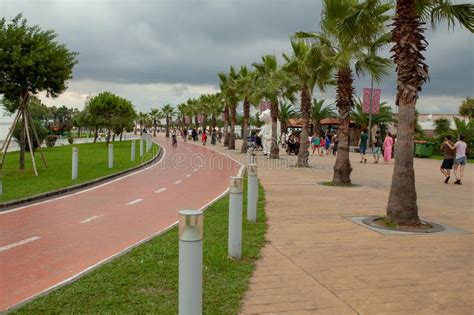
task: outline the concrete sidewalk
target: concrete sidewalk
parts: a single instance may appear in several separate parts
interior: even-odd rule
[[[362,186],[354,188],[326,187],[316,184],[320,181],[331,180],[335,156],[311,156],[312,169],[295,169],[296,156],[288,156],[282,150],[281,160],[269,160],[257,153],[260,180],[266,191],[266,209],[269,226],[267,236],[268,244],[263,251],[263,257],[258,263],[241,310],[243,314],[265,313],[310,314],[474,314],[474,223],[473,194],[474,164],[467,165],[464,186],[444,184],[439,168],[441,161],[416,159],[415,163],[419,211],[422,218],[445,224],[458,229],[435,234],[399,235],[383,235],[352,222],[349,218],[353,216],[384,215],[394,165],[373,164],[370,156],[367,164],[359,164],[359,154],[351,155],[353,182]],[[216,146],[216,150],[244,160],[244,156],[235,151]]]

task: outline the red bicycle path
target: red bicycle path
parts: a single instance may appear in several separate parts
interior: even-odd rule
[[[158,137],[154,141],[159,144],[165,152],[161,161],[145,169],[98,186],[64,196],[0,213],[0,311],[6,310],[78,277],[90,269],[120,253],[164,231],[177,222],[179,209],[200,209],[224,193],[229,186],[229,177],[237,175],[241,166],[238,162],[207,148],[180,141],[177,147],[172,147],[169,139]]]

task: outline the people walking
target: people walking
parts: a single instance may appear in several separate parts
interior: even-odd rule
[[[321,140],[319,136],[315,132],[312,138],[311,137],[312,151],[314,155],[316,150],[317,151],[319,151],[320,143]]]
[[[394,141],[390,132],[388,132],[385,138],[383,145],[384,157],[384,161],[386,162],[390,162],[392,157],[392,149]]]
[[[359,146],[359,150],[361,157],[360,163],[365,163],[367,162],[366,155],[365,157],[367,146],[367,142],[368,138],[367,129],[364,129],[360,137],[358,145]]]
[[[452,147],[446,140],[445,144],[447,144],[451,149],[455,150],[454,169],[454,174],[457,180],[453,183],[455,184],[462,185],[462,183],[464,172],[464,168],[466,164],[466,159],[467,145],[465,141],[465,136],[463,135],[459,135],[459,140]]]
[[[327,131],[325,137],[325,145],[326,155],[329,155],[330,151],[331,143],[331,135],[329,131]]]
[[[379,129],[376,132],[375,138],[373,142],[373,152],[374,162],[376,165],[379,161],[383,144],[383,141],[382,136]]]
[[[333,146],[332,152],[334,157],[335,156],[337,155],[338,145],[338,136],[336,132],[333,136],[332,140]]]
[[[207,135],[206,130],[203,130],[202,135],[202,142],[203,146],[205,146],[207,142]]]
[[[453,140],[452,139],[451,135],[447,135],[444,139],[444,141],[440,148],[443,153],[443,159],[442,164],[440,168],[440,170],[443,174],[445,177],[444,183],[448,184],[450,177],[450,173],[453,166],[454,159],[455,155],[455,150],[451,148],[455,146],[454,145],[451,140]]]

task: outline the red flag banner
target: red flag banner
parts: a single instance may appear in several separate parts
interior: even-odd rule
[[[259,109],[261,114],[264,110],[271,109],[271,102],[267,102],[263,101],[259,104]]]
[[[372,113],[375,114],[379,113],[380,99],[381,93],[381,89],[372,89]],[[363,91],[363,111],[364,113],[368,113],[370,112],[370,108],[371,90],[370,88],[364,88]]]

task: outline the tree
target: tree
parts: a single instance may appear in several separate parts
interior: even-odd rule
[[[292,81],[287,77],[285,72],[280,69],[276,57],[272,55],[267,55],[262,57],[262,63],[253,63],[252,65],[256,70],[257,79],[256,80],[253,99],[264,100],[270,101],[271,105],[272,131],[272,145],[270,153],[270,158],[275,159],[279,158],[279,151],[277,135],[277,127],[279,112],[279,100],[284,98],[293,102],[293,93],[295,92],[296,88]]]
[[[113,129],[114,118],[119,110],[119,106],[122,101],[119,97],[110,92],[102,92],[96,96],[91,99],[89,103],[89,110],[91,114],[96,118],[94,119],[100,120],[103,124],[108,130],[107,138],[106,143],[109,144],[111,137],[111,133]]]
[[[381,102],[379,106],[379,112],[375,114],[372,114],[372,126],[376,125],[380,127],[381,124],[385,124],[395,122],[395,116],[390,106],[388,106],[386,102]],[[351,118],[355,123],[357,125],[362,129],[368,128],[369,124],[369,114],[364,112],[363,111],[362,100],[358,99],[354,102],[355,106],[351,113]]]
[[[225,101],[226,106],[224,110],[225,120],[227,120],[230,112],[230,130],[226,134],[226,138],[224,144],[224,146],[227,139],[228,143],[228,149],[235,149],[235,128],[237,121],[237,115],[236,111],[237,105],[239,98],[236,85],[237,75],[234,68],[231,65],[230,70],[228,75],[222,72],[218,73],[220,81],[221,92]]]
[[[386,22],[391,18],[386,14],[392,7],[377,0],[358,1],[354,0],[325,0],[323,7],[323,17],[321,23],[322,33],[297,33],[296,36],[300,38],[313,38],[319,44],[328,48],[332,56],[332,60],[335,64],[337,85],[336,92],[336,104],[340,117],[340,122],[338,132],[338,152],[334,166],[333,185],[346,185],[351,184],[350,174],[352,170],[349,158],[349,135],[350,113],[354,103],[354,78],[353,67],[358,75],[368,72],[376,83],[389,74],[390,60],[377,56],[374,52],[378,51],[388,43],[389,36],[384,34]]]
[[[114,133],[114,140],[116,135],[120,135],[120,141],[122,141],[123,131],[127,129],[132,129],[134,121],[137,115],[133,105],[130,101],[119,97],[118,100],[117,107],[114,113],[112,124]]]
[[[72,119],[72,124],[78,128],[78,136],[80,139],[81,133],[81,128],[85,126],[86,126],[87,122],[86,117],[87,114],[85,110],[81,110],[83,111],[76,111],[73,116]]]
[[[313,131],[318,133],[321,129],[321,125],[320,123],[322,119],[337,117],[337,115],[334,109],[333,105],[324,105],[325,99],[317,100],[315,97],[313,100],[313,104],[311,108],[311,114],[310,112],[312,123],[313,121]]]
[[[455,134],[457,138],[460,135],[464,135],[466,143],[472,145],[474,140],[474,120],[471,120],[467,122],[456,117],[454,117],[454,121],[456,126],[456,129]]]
[[[0,93],[15,106],[8,109],[11,113],[18,111],[12,127],[21,119],[25,127],[22,131],[21,139],[26,137],[31,146],[31,142],[28,125],[32,128],[34,136],[38,138],[33,122],[28,111],[28,104],[31,95],[45,90],[48,96],[56,97],[67,89],[66,81],[72,78],[72,69],[77,62],[76,58],[77,53],[69,51],[66,46],[55,41],[57,35],[53,30],[45,31],[41,30],[39,26],[27,26],[27,20],[20,14],[9,22],[4,18],[0,19]],[[5,157],[11,137],[10,132],[5,142],[0,168],[3,167]],[[24,169],[25,140],[20,147],[20,169]],[[37,172],[32,150],[31,157],[36,176]],[[46,167],[46,162],[42,156]]]
[[[436,135],[443,135],[449,132],[450,128],[450,122],[448,119],[444,118],[439,118],[435,120],[434,119],[435,131]]]
[[[176,114],[175,108],[169,104],[165,104],[161,110],[166,120],[166,137],[169,138],[169,129],[171,120]]]
[[[241,66],[236,82],[237,87],[237,91],[241,100],[243,100],[243,117],[242,136],[243,140],[241,149],[241,153],[247,153],[247,138],[249,134],[250,105],[251,103],[255,103],[255,101],[251,99],[254,86],[256,79],[256,75],[254,71],[249,71],[247,67]]]
[[[433,27],[443,21],[448,21],[448,27],[454,26],[456,20],[470,31],[474,33],[474,4],[460,4],[452,5],[450,0],[417,1],[413,0],[397,0],[392,33],[394,45],[391,50],[393,53],[392,57],[396,66],[397,80],[397,91],[395,104],[399,106],[398,119],[397,147],[395,151],[395,163],[388,203],[386,211],[386,220],[398,225],[409,225],[420,224],[418,213],[417,199],[415,183],[415,175],[413,165],[413,148],[415,116],[415,108],[419,93],[422,89],[423,84],[429,79],[428,72],[428,66],[424,61],[423,53],[426,49],[427,43],[423,34],[424,30],[423,25],[429,18]]]
[[[332,84],[332,78],[333,64],[329,62],[329,58],[324,54],[324,47],[315,44],[307,45],[304,41],[298,40],[292,40],[291,43],[293,50],[293,56],[290,57],[285,54],[283,56],[287,63],[282,67],[289,75],[295,84],[299,86],[301,97],[300,117],[302,121],[301,141],[297,165],[301,167],[308,166],[307,154],[309,143],[307,140],[309,135],[309,128],[311,112],[311,98],[315,85],[323,92],[328,84]]]
[[[156,137],[157,121],[159,121],[165,117],[164,113],[158,109],[152,109],[149,115],[150,117],[153,121],[153,128],[154,126],[153,136]]]
[[[278,119],[280,120],[281,126],[281,133],[287,132],[289,121],[291,119],[297,118],[298,114],[291,103],[287,102],[281,104],[279,111],[279,115]]]
[[[468,97],[464,100],[463,100],[459,108],[459,113],[461,116],[466,117],[470,120],[472,120],[474,117],[474,98]]]

